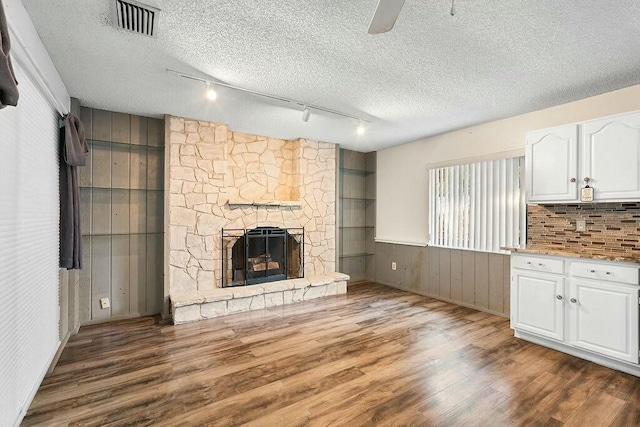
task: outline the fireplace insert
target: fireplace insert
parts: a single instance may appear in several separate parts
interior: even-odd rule
[[[304,228],[291,229],[265,226],[252,229],[222,229],[222,287],[250,285],[281,280],[304,277],[303,255],[304,251]]]

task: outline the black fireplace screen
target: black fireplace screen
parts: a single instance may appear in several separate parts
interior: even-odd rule
[[[222,287],[250,285],[267,282],[304,277],[304,228],[257,227],[253,229],[222,229]]]

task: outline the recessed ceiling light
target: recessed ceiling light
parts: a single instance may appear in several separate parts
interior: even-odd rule
[[[357,136],[358,135],[363,135],[365,132],[365,127],[360,121],[356,129]]]

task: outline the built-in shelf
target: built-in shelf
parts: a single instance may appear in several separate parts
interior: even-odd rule
[[[376,172],[370,171],[362,170],[346,168],[340,168],[340,171],[347,174],[359,175],[366,176],[374,173]]]
[[[131,236],[152,235],[158,235],[165,234],[162,232],[149,232],[145,233],[119,233],[107,234],[109,233],[101,234],[83,234],[82,237],[102,237],[123,236]]]
[[[375,153],[361,153],[348,150],[340,149],[339,185],[338,198],[339,205],[338,226],[339,244],[338,248],[339,270],[350,275],[352,281],[362,280],[371,276],[373,268],[375,245],[373,237],[375,228],[371,223],[375,222]]]
[[[370,253],[355,253],[353,254],[342,254],[341,253],[340,258],[352,258],[359,257],[372,256],[376,254]]]
[[[340,196],[340,199],[344,200],[361,201],[367,201],[367,202],[371,201],[375,201],[375,198],[357,197],[348,197]]]
[[[113,187],[105,187],[85,186],[81,186],[78,188],[82,189],[99,190],[111,190],[128,191],[135,192],[133,191],[144,192],[157,192],[161,193],[165,191],[161,189],[155,189],[135,188]]]
[[[126,148],[125,147],[137,149],[149,149],[159,151],[164,151],[166,147],[160,146],[155,146],[136,144],[124,143],[118,142],[114,142],[92,139],[88,139],[87,142],[89,146],[94,147],[98,146],[107,148],[116,147]]]

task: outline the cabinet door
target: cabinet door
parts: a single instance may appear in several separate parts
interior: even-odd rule
[[[570,279],[570,287],[568,308],[570,327],[570,345],[602,354],[617,359],[638,363],[638,286],[612,284],[588,280]]]
[[[564,340],[564,278],[559,275],[513,270],[511,286],[511,326],[514,328],[557,340]]]
[[[591,179],[589,183],[594,189],[594,201],[640,199],[640,112],[586,122],[583,126],[583,136],[581,144],[582,159],[580,180],[583,185],[585,176]]]
[[[576,201],[577,197],[578,135],[578,125],[574,124],[551,129],[532,132],[527,133],[526,154],[526,176],[527,202],[543,202]]]

